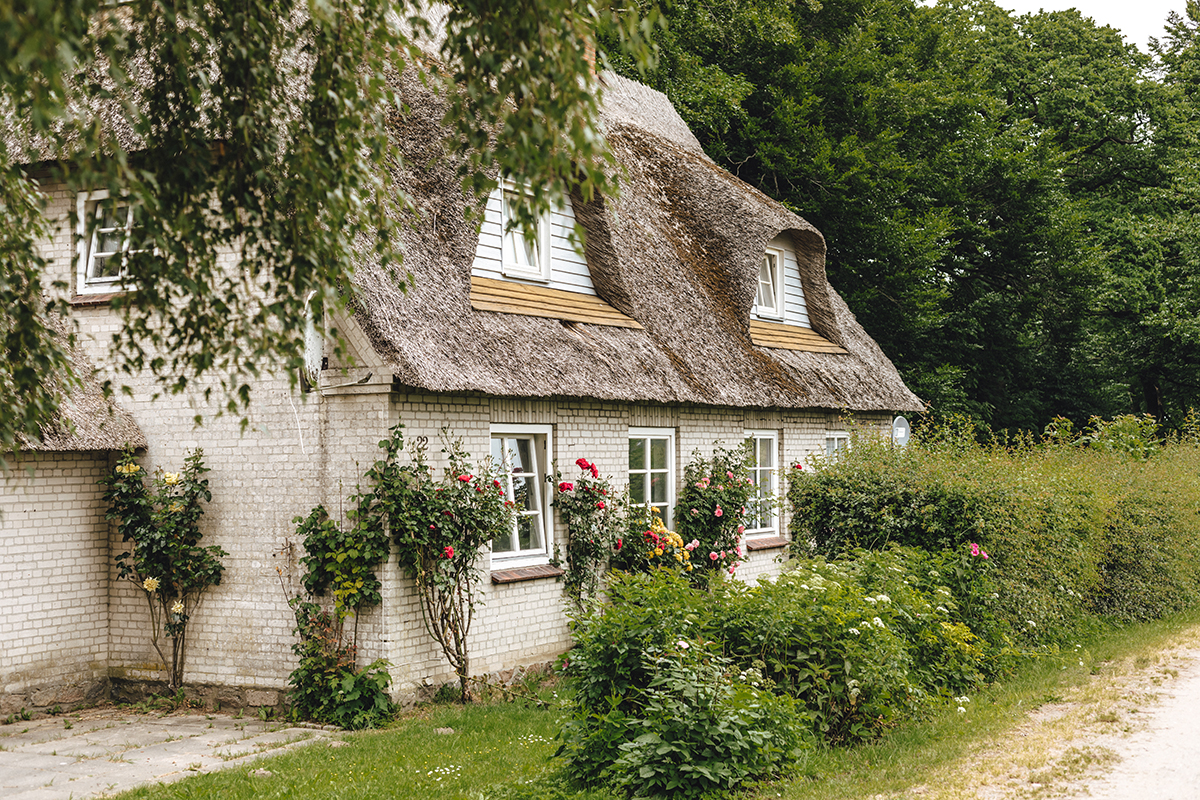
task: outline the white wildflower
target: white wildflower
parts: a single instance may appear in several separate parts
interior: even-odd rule
[[[873,617],[872,624],[881,629],[885,628],[885,625],[882,620],[878,617]]]
[[[860,636],[860,632],[859,629],[853,627],[848,629],[848,632],[856,636]]]
[[[961,705],[957,707],[957,712],[960,714],[965,714],[966,710],[963,706],[962,707]]]

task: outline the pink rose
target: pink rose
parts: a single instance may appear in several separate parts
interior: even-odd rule
[[[980,548],[978,544],[974,543],[970,543],[971,553],[972,556],[980,556]]]
[[[986,559],[990,558],[989,557],[986,551],[981,551],[982,558],[986,560]]]
[[[559,491],[562,492],[573,491],[574,487],[573,483],[567,482],[561,482],[558,487]]]
[[[719,506],[717,506],[715,512],[714,512],[716,517],[720,517],[723,516],[723,509]]]
[[[737,528],[737,532],[739,535],[744,533],[745,527],[744,525],[739,525]]]
[[[717,553],[715,552],[710,552],[710,560],[716,561],[719,557]]]
[[[733,473],[731,471],[727,471],[727,478],[731,480],[735,477]]]

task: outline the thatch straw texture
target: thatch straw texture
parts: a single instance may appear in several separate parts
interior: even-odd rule
[[[469,301],[470,271],[478,236],[478,220],[465,219],[462,208],[481,206],[461,193],[453,163],[443,152],[442,102],[414,79],[401,79],[411,113],[391,120],[393,138],[404,159],[392,167],[397,184],[411,193],[417,209],[406,235],[404,269],[414,278],[407,294],[396,290],[395,281],[373,263],[363,262],[356,276],[355,316],[402,386],[436,392],[467,391],[518,397],[585,397],[609,400],[676,402],[723,406],[908,411],[923,407],[828,283],[824,271],[824,240],[809,223],[713,164],[663,94],[606,72],[602,128],[624,174],[620,196],[614,200],[572,198],[575,213],[586,234],[586,256],[593,281],[601,298],[642,324],[643,330],[590,325],[529,316],[473,310]],[[783,231],[792,237],[799,258],[809,317],[816,332],[847,350],[842,355],[760,348],[751,343],[749,324],[760,260],[768,242]]]
[[[147,443],[143,433],[129,413],[119,408],[105,395],[95,375],[94,367],[79,346],[70,347],[72,366],[81,383],[65,392],[58,412],[52,421],[41,427],[41,438],[36,441],[20,436],[18,450],[48,452],[105,451],[121,450],[127,447],[145,448]],[[50,324],[64,341],[68,335],[67,323],[59,317],[51,316]]]

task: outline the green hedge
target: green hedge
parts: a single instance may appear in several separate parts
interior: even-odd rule
[[[1103,447],[1105,432],[1126,436],[1131,424],[1097,422],[1079,438],[1057,431],[1043,443],[978,443],[970,436],[935,431],[900,450],[864,437],[838,462],[816,470],[794,471],[788,490],[793,544],[798,555],[820,554],[829,557],[860,547],[874,549],[893,542],[936,552],[974,541],[984,547],[997,565],[998,614],[1026,645],[1040,645],[1063,641],[1088,614],[1110,614],[1126,620],[1153,618],[1196,602],[1200,590],[1200,449],[1193,440],[1131,446],[1121,438],[1122,447]]]

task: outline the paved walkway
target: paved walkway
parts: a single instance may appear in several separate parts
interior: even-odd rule
[[[222,714],[181,713],[166,716],[134,714],[113,709],[91,709],[75,713],[0,726],[0,797],[4,800],[61,800],[99,797],[150,783],[167,782],[210,771],[241,767],[266,753],[274,754],[319,739],[333,739],[337,734],[321,729],[285,726],[254,719],[238,719]]]

